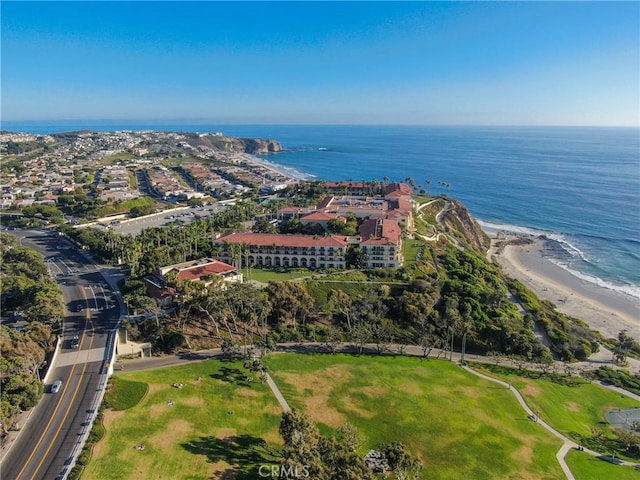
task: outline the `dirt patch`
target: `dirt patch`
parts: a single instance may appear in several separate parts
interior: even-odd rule
[[[372,411],[365,409],[356,404],[355,400],[349,397],[346,397],[341,400],[341,403],[347,411],[356,415],[362,418],[369,419],[373,418],[374,414]]]
[[[180,402],[181,403],[187,406],[199,407],[203,407],[207,405],[206,404],[205,400],[201,397],[194,396],[185,399],[181,399]]]
[[[115,420],[116,420],[121,417],[126,413],[124,410],[120,411],[116,411],[108,409],[106,409],[103,413],[103,424],[106,428]]]
[[[216,434],[216,438],[218,438],[227,441],[227,442],[231,443],[236,440],[235,439],[237,435],[237,433],[235,429],[229,428],[220,428]]]
[[[164,431],[155,435],[149,439],[149,444],[153,445],[156,448],[167,449],[176,445],[183,440],[192,429],[192,424],[184,420],[177,419],[170,422]]]
[[[152,418],[156,418],[161,417],[166,414],[167,410],[171,408],[172,407],[168,406],[166,402],[162,401],[161,403],[157,403],[150,406],[149,409],[149,417]]]
[[[512,458],[519,463],[518,464],[522,467],[528,466],[532,463],[534,456],[534,451],[530,445],[524,444],[519,448],[514,451],[511,455],[511,459]],[[521,471],[526,469],[521,468]]]
[[[212,465],[212,468],[210,478],[216,480],[232,480],[237,478],[238,472],[233,466],[228,463],[224,461],[218,461]]]
[[[236,395],[240,396],[241,397],[257,397],[261,395],[261,393],[251,389],[247,388],[238,388],[236,391]]]
[[[311,416],[314,421],[323,423],[333,427],[337,427],[347,422],[347,418],[341,413],[329,406],[330,395],[328,391],[325,392],[321,390],[314,392],[314,394],[304,399],[306,412]]]
[[[463,396],[472,398],[476,398],[481,396],[481,393],[477,387],[467,386],[461,387],[463,386],[455,388],[455,392],[458,393],[458,392]]]
[[[294,385],[298,393],[302,398],[305,405],[305,411],[311,416],[314,421],[323,423],[333,427],[337,427],[347,422],[346,416],[329,406],[329,402],[335,385],[347,383],[350,377],[349,366],[341,365],[336,365],[321,371],[307,374],[279,373],[278,375],[286,381],[289,385]]]
[[[542,394],[542,390],[537,385],[530,383],[520,390],[522,394],[527,395],[534,397],[538,397]]]
[[[368,386],[357,389],[361,392],[370,397],[379,397],[388,394],[389,389],[381,386]],[[403,390],[404,390],[404,385],[402,386]]]
[[[566,402],[564,405],[567,410],[572,412],[576,412],[580,411],[580,405],[576,402]]]
[[[103,414],[103,425],[107,431],[111,423],[122,417],[126,413],[123,411],[105,410]],[[106,439],[109,434],[105,434],[101,440],[93,446],[92,453],[92,458],[97,459],[102,457],[104,453],[104,449],[106,445]]]
[[[411,383],[404,383],[401,388],[402,392],[411,395],[423,395],[423,391],[419,386],[417,383],[409,382]]]

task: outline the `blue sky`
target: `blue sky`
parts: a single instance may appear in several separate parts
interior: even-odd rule
[[[1,112],[3,121],[102,119],[135,120],[174,120],[252,124],[585,125],[640,126],[640,2],[450,2],[227,2],[68,2],[13,2],[1,1]]]

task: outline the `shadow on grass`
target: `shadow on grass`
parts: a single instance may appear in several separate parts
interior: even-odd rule
[[[590,382],[579,377],[570,375],[553,372],[546,372],[535,370],[531,370],[508,366],[503,365],[481,364],[474,362],[469,362],[476,369],[482,369],[487,370],[496,374],[508,376],[509,375],[513,375],[530,379],[537,380],[541,379],[569,387],[579,387]]]
[[[211,464],[222,462],[222,469],[214,474],[210,479],[223,480],[229,479],[244,480],[253,480],[259,477],[260,466],[265,465],[269,466],[278,462],[277,453],[270,450],[264,439],[248,435],[232,436],[221,439],[213,437],[201,437],[197,440],[181,444],[184,449],[191,453],[198,455],[205,455]]]
[[[222,366],[217,373],[212,373],[209,377],[216,379],[226,382],[231,383],[243,385],[250,385],[253,380],[255,375],[246,371],[233,367]]]
[[[612,438],[604,436],[595,438],[591,436],[582,435],[573,431],[568,433],[568,437],[572,439],[581,445],[594,451],[602,453],[602,456],[609,458],[611,454],[615,454],[615,457],[619,457],[625,460],[636,462],[640,459],[640,450],[631,446],[627,447],[624,442],[617,438]]]

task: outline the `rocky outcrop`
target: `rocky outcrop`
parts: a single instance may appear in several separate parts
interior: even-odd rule
[[[202,146],[212,148],[215,150],[232,153],[264,154],[269,153],[274,153],[282,151],[282,147],[279,142],[272,140],[252,138],[247,138],[231,137],[219,135],[206,135],[202,136],[196,135],[190,135],[187,141],[190,145],[196,148]]]
[[[450,232],[456,231],[461,235],[464,242],[480,253],[484,254],[488,249],[490,245],[490,239],[477,222],[471,215],[465,206],[457,200],[449,200],[451,204],[450,208],[442,215],[442,220],[446,228]]]

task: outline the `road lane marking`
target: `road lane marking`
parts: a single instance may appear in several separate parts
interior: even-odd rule
[[[35,469],[34,476],[37,476],[37,474],[48,455],[51,449],[56,443],[60,432],[76,399],[82,381],[77,381],[75,390],[70,402],[68,404],[67,409],[60,425],[54,434],[53,438]],[[22,476],[25,470],[38,450],[44,438],[43,434],[17,476],[18,480]],[[59,401],[44,431],[45,432],[48,430],[62,403],[63,402]],[[73,377],[78,364],[74,364],[68,381],[63,390],[61,398],[65,393],[69,383]],[[91,325],[92,331],[94,328],[93,322],[88,311],[84,313]],[[85,374],[88,363],[84,363],[79,379]],[[89,347],[91,348],[96,335],[92,334]],[[79,358],[81,351],[78,351],[77,354]],[[82,336],[84,339],[85,331]]]

